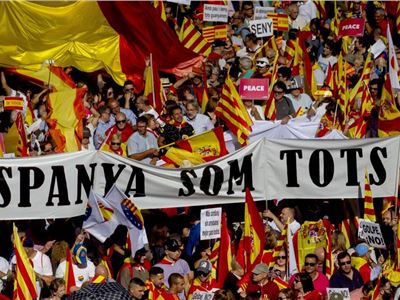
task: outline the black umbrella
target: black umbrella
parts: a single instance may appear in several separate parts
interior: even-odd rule
[[[131,300],[131,297],[128,292],[124,287],[119,284],[115,282],[109,282],[105,283],[91,283],[83,288],[76,292],[72,293],[70,299],[75,300],[87,300],[91,299],[96,300]]]

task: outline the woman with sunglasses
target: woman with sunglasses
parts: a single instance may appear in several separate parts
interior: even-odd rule
[[[289,280],[288,279],[287,272],[287,263],[288,265],[287,256],[285,250],[281,250],[276,258],[275,263],[272,269],[272,277],[275,278],[279,277],[280,278],[285,281]]]
[[[295,279],[292,288],[295,296],[294,299],[301,300],[322,300],[323,298],[322,294],[316,290],[314,288],[313,282],[311,277],[309,274],[305,273],[299,273],[295,275]]]

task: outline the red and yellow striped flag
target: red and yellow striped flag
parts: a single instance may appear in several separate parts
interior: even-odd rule
[[[368,173],[366,170],[365,177],[365,181],[364,200],[364,219],[365,219],[375,223],[376,219],[374,207],[372,194],[370,185],[369,182]]]
[[[339,223],[339,230],[343,233],[346,243],[346,248],[349,249],[351,245],[350,242],[350,238],[351,232],[349,219],[344,219],[340,225]]]
[[[66,290],[66,294],[69,295],[70,295],[71,291],[70,292],[71,287],[77,286],[76,285],[75,278],[74,274],[73,267],[72,255],[69,247],[67,245],[66,254],[66,265],[64,277],[65,284]]]
[[[227,25],[217,25],[213,26],[208,26],[203,28],[202,31],[202,35],[205,40],[210,43],[212,43],[216,40],[226,40],[227,36]]]
[[[329,220],[324,220],[324,224],[326,231],[326,238],[327,242],[326,251],[326,261],[325,259],[326,265],[326,273],[325,275],[329,278],[330,278],[335,270],[332,245],[332,236],[333,226],[330,222]]]
[[[399,35],[400,33],[400,2],[397,2],[396,17],[396,30]]]
[[[166,21],[167,20],[165,11],[165,7],[163,1],[164,0],[154,0],[153,2],[153,6],[156,8],[160,15],[160,18],[164,21]]]
[[[185,18],[182,25],[180,34],[179,38],[184,47],[193,51],[193,52],[207,56],[211,53],[212,49],[211,44],[209,44],[205,38],[203,38],[199,31],[196,28],[191,20],[187,18]]]
[[[288,15],[287,14],[277,13],[269,13],[268,12],[267,17],[272,19],[273,23],[273,30],[276,31],[288,31],[289,29]]]
[[[36,287],[36,275],[32,265],[27,255],[19,237],[17,227],[13,223],[13,228],[14,248],[16,260],[16,271],[14,285],[14,293],[13,300],[29,300],[34,299],[38,297]]]
[[[246,270],[248,271],[252,270],[254,266],[261,262],[265,241],[264,225],[260,215],[250,192],[250,188],[246,188],[246,199],[245,206],[244,223],[245,221],[243,236],[244,236],[243,243],[245,254],[245,258]]]
[[[381,299],[380,291],[381,287],[381,275],[380,275],[376,283],[374,290],[372,291],[371,300],[376,300]]]
[[[272,37],[267,37],[267,40],[261,48],[257,50],[254,56],[254,60],[257,60],[258,58],[267,57],[267,51],[268,49],[272,49],[276,52],[274,53],[278,53],[278,47],[276,41],[275,36],[270,36]]]
[[[233,134],[237,137],[238,141],[242,146],[248,143],[248,138],[252,129],[251,127],[253,123],[243,103],[237,90],[229,76],[228,76],[224,84],[221,97],[216,108],[216,116],[222,119]]]
[[[107,278],[101,275],[97,275],[95,276],[91,279],[91,283],[100,284],[105,283],[107,282]]]
[[[278,256],[281,251],[287,252],[285,247],[287,247],[288,243],[288,233],[287,235],[288,228],[288,224],[285,224],[285,225],[280,235],[274,248],[271,262],[269,266],[269,267],[273,267],[276,261]]]
[[[315,3],[317,10],[317,18],[321,19],[325,19],[326,15],[326,13],[325,0],[314,0],[313,2]]]
[[[21,97],[16,97],[6,96],[4,99],[4,101],[3,106],[5,111],[12,110],[23,110],[23,98]]]
[[[288,288],[290,288],[290,286],[288,282],[284,280],[279,277],[275,277],[273,280],[273,282],[277,284],[279,289],[280,290]]]
[[[267,100],[264,112],[266,119],[274,121],[275,119],[276,121],[276,109],[274,96],[273,91],[273,87],[277,81],[278,79],[277,74],[278,68],[278,64],[277,62],[279,55],[276,55],[273,64],[273,70],[272,72],[271,81],[269,85],[269,99]]]

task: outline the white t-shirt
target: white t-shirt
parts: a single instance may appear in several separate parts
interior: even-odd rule
[[[333,66],[333,65],[337,63],[337,58],[334,56],[327,57],[323,57],[321,54],[318,59],[318,63],[320,66],[322,70],[325,74],[326,75],[328,68],[328,67],[330,64],[332,68]]]
[[[42,252],[35,250],[36,252],[35,256],[31,259],[33,264],[34,271],[39,274],[45,276],[53,276],[53,272],[51,263],[50,259],[47,255],[42,253]],[[11,260],[10,269],[11,270],[13,264],[16,264],[16,256],[14,255]]]
[[[90,278],[94,277],[95,273],[95,267],[93,263],[89,260],[87,260],[87,264],[86,268],[79,268],[77,265],[73,264],[73,269],[75,281],[77,287],[81,287],[83,283],[90,280]],[[57,278],[64,278],[66,266],[66,261],[62,261],[57,268],[55,276]]]
[[[210,130],[214,128],[214,126],[211,121],[209,117],[205,115],[199,113],[194,117],[196,118],[192,119],[187,118],[187,122],[192,126],[195,132],[195,134],[199,134],[206,131]]]

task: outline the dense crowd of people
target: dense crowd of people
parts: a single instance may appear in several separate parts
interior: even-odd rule
[[[161,72],[163,107],[157,112],[152,96],[144,96],[144,80],[135,78],[119,87],[105,71],[87,74],[71,67],[56,67],[79,87],[87,90],[83,98],[84,126],[79,143],[81,150],[104,150],[148,164],[159,165],[165,146],[220,126],[229,129],[216,111],[227,77],[239,88],[241,79],[266,78],[272,86],[269,100],[242,100],[252,121],[272,120],[284,125],[304,113],[309,119],[319,115],[320,125],[314,136],[321,137],[336,129],[349,138],[379,137],[379,121],[388,111],[400,115],[400,90],[391,90],[399,84],[393,82],[387,87],[390,69],[388,31],[392,34],[396,52],[396,59],[400,58],[399,43],[399,4],[394,1],[228,1],[230,10],[226,38],[213,40],[210,54],[204,58],[204,70],[194,70],[182,78]],[[200,241],[200,214],[198,208],[166,209],[144,212],[149,244],[132,254],[126,243],[126,228],[121,226],[102,244],[82,229],[83,217],[52,220],[18,221],[19,234],[36,274],[39,299],[66,299],[65,280],[67,248],[71,249],[76,286],[71,288],[72,296],[88,285],[117,282],[128,291],[132,299],[197,299],[196,292],[208,292],[215,300],[248,299],[289,300],[294,299],[345,299],[336,289],[328,296],[327,288],[347,288],[351,299],[399,299],[400,274],[397,263],[397,205],[393,199],[375,199],[377,217],[387,249],[375,249],[356,236],[358,223],[352,221],[348,231],[339,226],[344,219],[352,220],[359,212],[348,215],[342,200],[304,202],[301,208],[294,202],[282,201],[276,206],[270,201],[268,209],[259,204],[260,217],[264,223],[265,244],[261,261],[250,268],[245,265],[240,245],[243,235],[242,204],[222,205],[228,216],[232,247],[232,259],[229,272],[222,287],[216,285],[215,265],[213,249],[216,241]],[[4,67],[1,71],[0,147],[4,156],[21,156],[7,151],[10,142],[9,135],[19,116],[23,116],[28,151],[26,156],[47,155],[62,152],[57,143],[48,116],[51,109],[48,104],[49,94],[57,89],[50,78],[46,86],[39,86]],[[15,273],[15,257],[10,238],[11,222],[0,222],[3,245],[0,249],[0,299],[12,299]],[[249,22],[254,18],[255,6],[271,6],[271,11],[287,14],[289,31],[274,31],[274,37],[260,38],[250,31]],[[211,24],[202,21],[204,3],[193,1],[189,6],[164,1],[166,21],[170,29],[178,32],[184,18],[190,19],[199,31]],[[353,18],[365,20],[364,36],[340,38],[337,32],[340,21]],[[316,234],[320,239],[300,251],[299,239],[310,241],[314,232],[306,219],[323,231],[332,233],[332,242]],[[341,87],[350,91],[362,80],[368,84],[361,88],[363,97],[343,105]],[[4,104],[6,97],[22,97],[23,109],[7,110]],[[370,47],[380,41],[387,46],[374,57],[370,55]],[[284,230],[288,236],[277,256],[272,255]],[[338,64],[344,64],[344,78],[338,75]],[[364,103],[368,97],[369,107],[365,109]],[[340,79],[336,83],[330,79],[335,76]],[[205,88],[208,102],[203,102]],[[331,253],[333,265],[326,253]],[[305,44],[299,45],[300,36]]]

